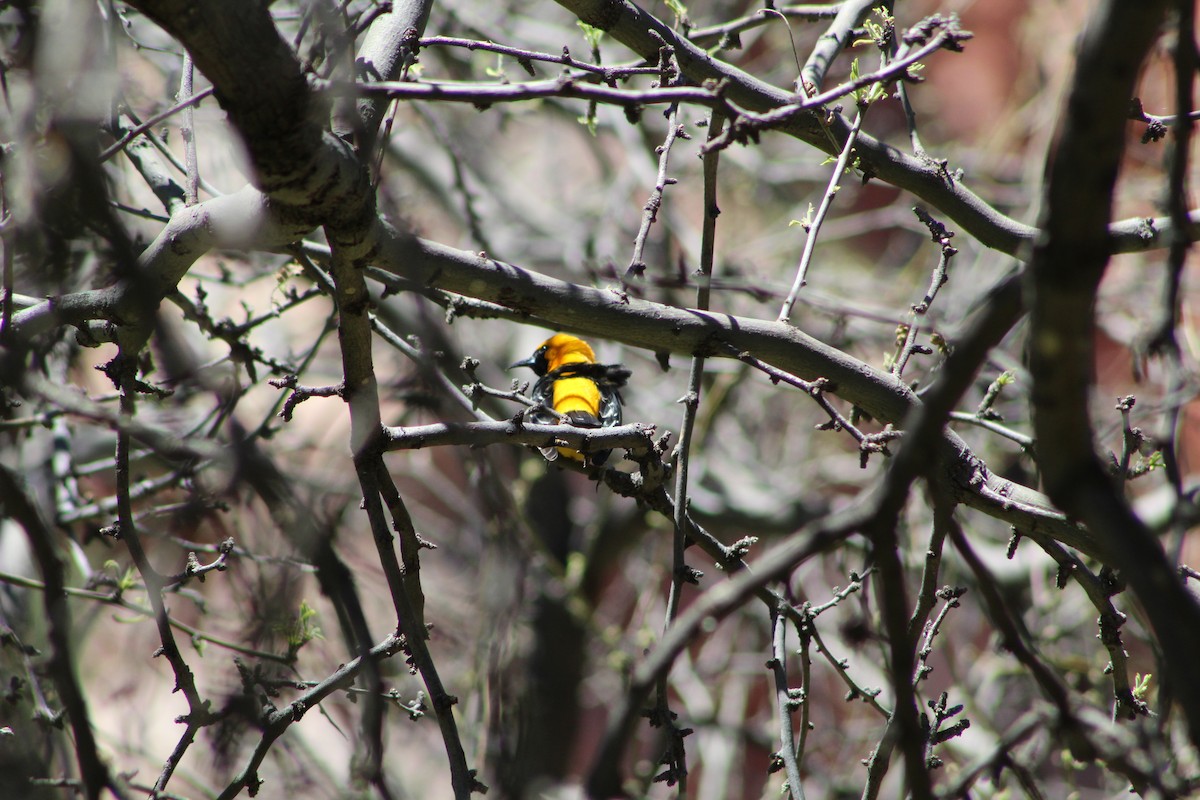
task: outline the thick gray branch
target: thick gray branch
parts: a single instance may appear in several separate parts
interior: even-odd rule
[[[356,59],[356,68],[359,72],[359,79],[368,82],[383,82],[399,80],[404,70],[412,61],[417,40],[423,35],[432,5],[431,0],[394,0],[391,11],[382,15],[372,23],[365,36]],[[358,148],[360,153],[370,153],[389,99],[384,97],[364,97],[357,102],[358,125],[361,131],[362,140]]]

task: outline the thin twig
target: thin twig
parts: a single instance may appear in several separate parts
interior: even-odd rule
[[[847,690],[846,701],[861,700],[883,717],[891,718],[895,712],[883,706],[878,699],[882,690],[878,688],[868,688],[861,686],[849,673],[849,661],[834,654],[822,637],[809,612],[808,616],[807,629],[818,652],[826,661],[846,686]]]
[[[281,709],[268,711],[262,720],[263,730],[261,739],[244,767],[218,796],[218,800],[233,800],[248,786],[258,783],[258,770],[274,742],[294,723],[298,722],[309,709],[317,706],[332,693],[349,686],[365,668],[390,658],[403,649],[403,641],[399,635],[392,634],[360,656],[340,667],[323,681]]]
[[[1001,636],[1002,645],[1027,669],[1048,700],[1053,703],[1063,721],[1073,717],[1069,691],[1059,674],[1048,667],[1027,642],[1022,627],[1013,619],[1011,611],[1001,595],[997,582],[989,569],[975,553],[957,521],[951,518],[947,523],[950,538],[976,578],[977,587]]]
[[[904,369],[912,355],[917,352],[928,354],[933,352],[929,347],[916,344],[921,322],[926,316],[940,289],[948,280],[947,273],[950,261],[958,251],[949,243],[954,234],[922,208],[914,207],[914,213],[928,229],[934,242],[940,245],[939,260],[932,272],[930,284],[922,300],[910,307],[910,321],[906,327],[903,341],[894,359],[890,370],[897,378],[901,377]]]
[[[140,135],[144,135],[154,146],[161,153],[167,158],[168,162],[184,175],[188,174],[187,168],[161,138],[151,128],[146,126],[131,109],[126,108],[125,113],[141,131]],[[215,198],[223,194],[201,177],[198,185]]]
[[[778,322],[788,322],[799,292],[807,284],[806,277],[812,258],[820,228],[828,214],[850,161],[854,146],[861,128],[866,109],[858,108],[816,214],[812,221],[805,227],[806,239],[794,280],[777,318]]]
[[[967,32],[959,30],[954,20],[939,20],[937,25],[938,31],[926,44],[877,70],[845,82],[825,92],[784,105],[762,113],[743,111],[735,122],[724,135],[706,144],[705,148],[725,148],[736,142],[746,141],[761,131],[777,127],[802,114],[819,109],[858,90],[876,84],[885,85],[909,77],[908,68],[939,49],[954,49],[960,47],[959,43],[971,35]]]
[[[154,115],[143,122],[137,123],[135,127],[126,132],[119,140],[101,152],[98,158],[99,162],[103,163],[125,148],[131,142],[139,136],[149,131],[157,124],[187,108],[192,108],[198,105],[205,99],[213,94],[215,88],[210,86],[165,110]]]
[[[735,48],[740,46],[738,35],[742,32],[767,25],[772,21],[773,16],[810,21],[832,18],[838,13],[841,3],[832,3],[828,5],[797,5],[771,9],[759,9],[754,13],[728,22],[690,30],[687,35],[692,42],[702,47]]]
[[[963,412],[951,412],[949,419],[958,422],[969,424],[995,433],[1020,445],[1024,450],[1032,452],[1035,442],[1033,438],[991,420],[981,418],[974,414]]]
[[[181,718],[190,725],[205,725],[213,718],[208,704],[200,697],[194,674],[184,658],[173,633],[169,614],[163,592],[169,580],[153,567],[143,546],[132,508],[130,493],[130,435],[124,428],[117,432],[115,474],[116,478],[117,522],[115,533],[125,544],[142,579],[158,630],[162,652],[174,673],[176,689],[182,692],[188,704],[188,713]],[[122,418],[134,419],[137,393],[136,362],[121,348],[109,367],[109,373],[121,392],[120,413]],[[164,790],[179,759],[167,764],[155,785]],[[192,738],[181,739],[179,746],[186,748]],[[173,754],[182,757],[182,751]]]
[[[195,205],[198,201],[200,179],[197,153],[196,134],[194,123],[194,106],[188,105],[184,107],[181,132],[185,148],[186,182],[185,203],[189,206]],[[178,99],[181,103],[192,97],[194,68],[192,58],[189,52],[185,50],[181,72],[181,83]]]
[[[552,98],[584,99],[636,109],[646,105],[685,103],[722,108],[735,115],[741,113],[722,97],[717,88],[682,86],[639,90],[614,88],[587,82],[585,76],[513,84],[380,82],[342,85],[330,82],[328,90],[334,94],[346,92],[367,96],[379,95],[399,100],[420,100],[469,103],[483,109],[497,103],[525,102],[532,100]]]
[[[677,138],[690,138],[678,121],[679,104],[675,104],[670,107],[668,118],[668,130],[663,144],[657,148],[659,159],[655,186],[643,208],[643,214],[639,230],[634,240],[634,247],[630,262],[626,269],[623,280],[627,282],[631,279],[641,277],[647,268],[642,256],[651,226],[657,221],[658,212],[662,204],[666,187],[677,183],[676,179],[668,177],[667,171],[671,149]]]
[[[804,800],[804,793],[797,758],[792,721],[792,714],[798,704],[788,684],[786,638],[787,622],[783,615],[777,611],[772,613],[772,656],[768,663],[773,676],[776,701],[776,710],[779,715],[780,747],[778,753],[784,764],[788,778],[788,785],[791,796],[797,800]]]
[[[860,430],[853,422],[834,407],[826,395],[836,388],[831,382],[823,377],[813,381],[807,381],[770,365],[764,362],[747,352],[739,352],[733,348],[729,348],[739,360],[767,374],[774,383],[781,382],[793,386],[810,395],[829,417],[829,422],[819,426],[823,429],[844,430],[850,434],[859,445],[860,455],[860,463],[865,467],[869,456],[876,453],[888,454],[887,443],[903,437],[903,432],[892,429],[890,424],[878,433],[867,434]]]
[[[1122,587],[1103,571],[1098,576],[1077,556],[1053,540],[1038,542],[1039,546],[1059,565],[1057,581],[1060,589],[1065,587],[1067,578],[1074,580],[1084,592],[1099,614],[1097,621],[1099,632],[1097,637],[1108,652],[1109,662],[1104,671],[1111,679],[1114,700],[1112,717],[1116,720],[1131,720],[1140,715],[1149,715],[1149,707],[1134,696],[1129,678],[1128,657],[1119,631],[1127,617],[1113,605],[1111,598]]]
[[[469,51],[479,50],[512,57],[533,77],[534,73],[530,63],[534,61],[552,63],[595,74],[605,82],[610,84],[619,79],[641,74],[658,74],[658,68],[654,66],[606,66],[584,62],[574,58],[565,46],[559,55],[508,46],[484,41],[445,36],[424,37],[419,41],[420,48],[440,46],[465,48]]]

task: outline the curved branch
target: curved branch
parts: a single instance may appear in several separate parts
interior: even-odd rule
[[[1200,744],[1200,687],[1191,674],[1200,659],[1200,605],[1171,568],[1158,541],[1134,513],[1096,455],[1088,405],[1092,385],[1095,297],[1110,255],[1106,233],[1117,175],[1124,149],[1128,104],[1143,60],[1156,39],[1168,4],[1162,0],[1134,5],[1111,0],[1102,4],[1081,42],[1076,74],[1051,159],[1042,237],[1033,255],[1030,341],[1034,430],[1045,484],[1051,497],[1064,509],[1087,523],[1113,564],[1118,564],[1142,605],[1162,649],[1167,682],[1184,711],[1193,743]]]

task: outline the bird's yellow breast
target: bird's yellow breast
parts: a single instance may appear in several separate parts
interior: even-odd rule
[[[596,383],[592,379],[584,377],[560,378],[554,382],[553,391],[553,408],[561,414],[567,414],[573,411],[581,411],[589,414],[598,421],[601,396]]]

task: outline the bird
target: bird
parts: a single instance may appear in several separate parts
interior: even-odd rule
[[[538,377],[532,391],[532,397],[539,405],[529,415],[530,422],[541,424],[567,424],[582,428],[600,428],[620,425],[622,421],[622,399],[618,389],[624,386],[631,372],[622,365],[606,365],[597,363],[595,353],[587,342],[568,334],[558,333],[543,342],[530,357],[512,364],[509,368],[530,367]],[[586,464],[604,464],[611,451],[605,450],[585,455],[574,449],[565,447],[538,448],[547,460],[553,462],[561,456]]]

